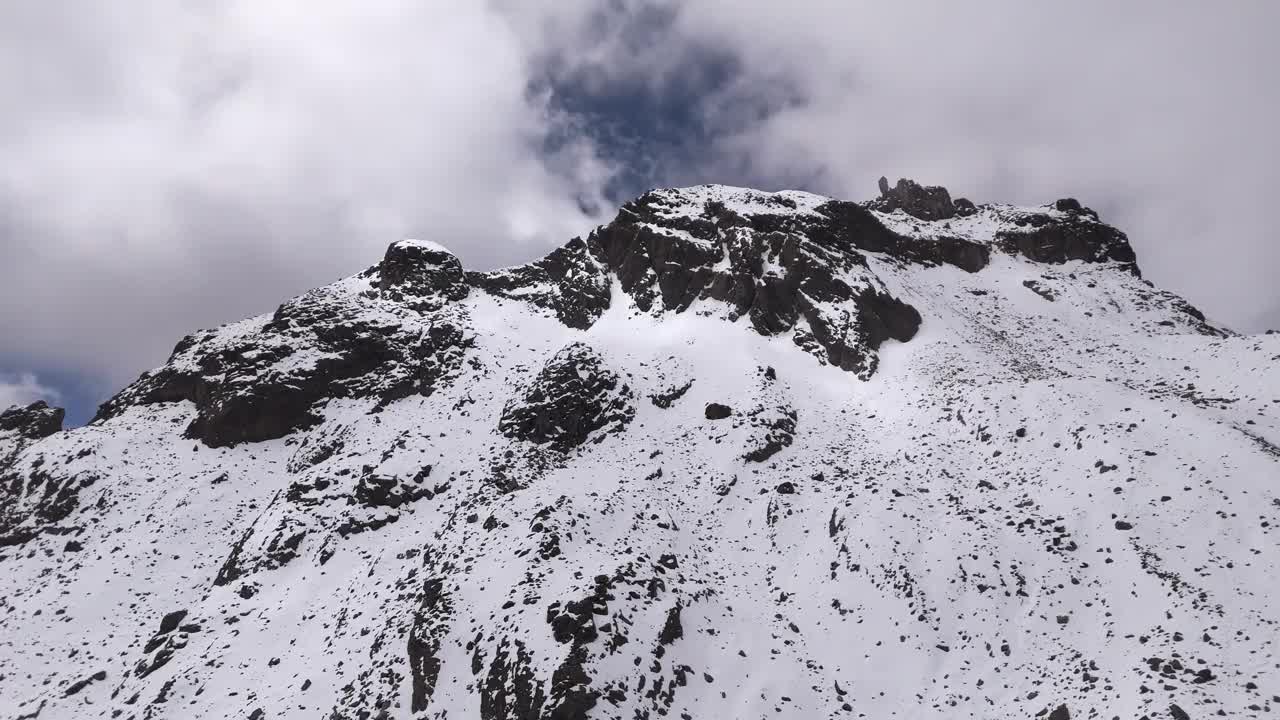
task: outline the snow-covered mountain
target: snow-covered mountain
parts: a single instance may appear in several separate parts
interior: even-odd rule
[[[1143,280],[1126,237],[1073,199],[1030,208],[953,201],[944,189],[902,181],[866,204],[718,186],[653,191],[625,205],[614,221],[526,266],[472,273],[435,242],[398,241],[376,267],[289,301],[274,312],[183,338],[168,361],[109,400],[91,425],[62,432],[60,411],[39,404],[0,415],[0,707],[12,718],[522,718],[1141,718],[1275,717],[1280,699],[1280,335],[1242,336],[1209,324],[1191,305]]]

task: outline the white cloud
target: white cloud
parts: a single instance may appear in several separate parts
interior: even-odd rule
[[[592,199],[610,171],[584,143],[570,143],[553,159],[537,151],[558,120],[541,99],[525,92],[532,72],[524,48],[507,20],[480,3],[343,0],[305,7],[284,1],[236,0],[218,3],[143,2],[119,5],[8,4],[0,14],[0,106],[22,109],[0,118],[0,234],[6,261],[0,265],[0,334],[52,357],[99,364],[117,382],[158,361],[177,338],[193,329],[268,310],[281,299],[375,263],[387,243],[412,234],[452,246],[469,265],[487,266],[531,258],[591,226],[575,198]]]
[[[880,174],[900,175],[945,185],[978,201],[1044,202],[1067,195],[1079,197],[1129,233],[1148,276],[1237,326],[1257,329],[1278,299],[1273,280],[1280,258],[1271,206],[1280,180],[1280,75],[1280,49],[1269,32],[1280,19],[1280,5],[1268,2],[1233,2],[1230,6],[1145,1],[1132,3],[1081,2],[1066,11],[1043,4],[993,0],[970,3],[856,3],[696,0],[681,6],[680,34],[738,50],[747,86],[781,74],[804,100],[722,141],[728,157],[746,156],[763,176],[820,168],[826,190],[848,197],[868,197]]]
[[[24,406],[41,399],[54,403],[59,399],[59,393],[54,389],[43,385],[37,380],[36,375],[29,373],[19,374],[0,374],[0,412],[15,405]]]
[[[1148,276],[1243,330],[1279,322],[1274,276],[1280,264],[1270,200],[1280,185],[1280,48],[1270,31],[1280,20],[1280,4],[1258,0],[1219,5],[1142,0],[1126,3],[1084,0],[1066,11],[1046,4],[1001,0],[920,3],[741,0],[617,2],[633,22],[603,22],[571,1],[550,13],[540,3],[525,4],[526,27],[545,29],[545,52],[598,87],[641,78],[653,88],[697,70],[686,65],[690,48],[713,48],[736,59],[731,85],[698,99],[703,119],[723,132],[688,175],[732,181],[783,182],[805,177],[819,191],[854,199],[872,196],[881,173],[940,184],[977,201],[1043,202],[1075,195],[1129,233]],[[655,5],[673,18],[658,43],[639,45],[625,31]],[[772,110],[759,118],[751,114],[763,104]]]
[[[1278,46],[1267,37],[1280,7],[1272,3],[1076,3],[1068,10],[1026,2],[835,3],[818,0],[653,0],[458,3],[441,0],[335,0],[305,7],[283,0],[229,0],[195,3],[143,0],[133,3],[5,3],[0,10],[0,217],[0,362],[78,373],[115,387],[160,361],[181,334],[266,310],[293,294],[372,264],[390,241],[410,235],[444,242],[474,268],[527,261],[596,222],[582,207],[604,207],[598,191],[616,170],[589,140],[573,133],[550,158],[543,142],[577,126],[529,84],[551,73],[572,75],[582,90],[623,82],[657,91],[688,78],[706,48],[734,60],[729,86],[690,101],[719,136],[675,182],[691,176],[730,182],[816,178],[817,189],[852,199],[870,196],[881,173],[941,183],[973,199],[1039,202],[1074,194],[1130,233],[1147,274],[1232,325],[1255,328],[1279,305],[1271,278],[1280,262],[1270,214],[1271,194],[1280,184]]]

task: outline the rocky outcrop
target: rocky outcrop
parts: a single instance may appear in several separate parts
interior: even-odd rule
[[[792,444],[794,440],[798,415],[795,409],[787,406],[768,407],[760,406],[747,413],[749,424],[752,430],[748,449],[744,455],[745,461],[758,463],[764,462]]]
[[[27,440],[37,440],[61,431],[65,413],[64,409],[50,406],[44,401],[38,401],[24,407],[14,406],[0,413],[0,432],[11,431]]]
[[[500,297],[519,300],[549,310],[568,327],[582,329],[590,327],[610,306],[610,278],[588,251],[586,243],[578,237],[534,263],[491,272],[467,272],[467,279],[473,286]]]
[[[946,188],[939,186],[923,186],[910,179],[899,179],[894,187],[890,187],[887,178],[882,176],[879,181],[880,197],[870,203],[872,208],[883,212],[890,213],[900,210],[914,217],[928,221],[945,220],[958,216],[973,214],[977,210],[973,203],[963,198],[953,201]]]
[[[415,714],[426,710],[433,695],[442,664],[439,654],[442,636],[447,632],[452,612],[452,604],[440,578],[430,578],[424,582],[421,602],[415,613],[407,644],[407,656],[412,676],[411,709]]]
[[[823,361],[866,378],[875,370],[877,348],[886,339],[910,340],[921,320],[917,311],[886,293],[858,249],[862,245],[882,250],[906,250],[909,243],[884,227],[867,211],[851,203],[840,207],[828,203],[811,214],[792,215],[784,197],[765,196],[762,212],[742,214],[720,203],[709,202],[696,214],[672,213],[673,197],[657,191],[625,205],[615,220],[591,234],[587,242],[600,263],[616,275],[622,288],[642,310],[683,312],[700,300],[715,300],[728,306],[728,318],[748,317],[754,330],[765,336],[791,332],[797,344]]]
[[[387,403],[414,394],[430,395],[458,369],[469,342],[460,316],[435,311],[423,318],[368,313],[360,297],[322,288],[285,303],[257,331],[224,339],[215,331],[183,339],[164,368],[145,374],[99,409],[95,422],[112,418],[133,405],[186,401],[194,403],[197,412],[186,433],[212,447],[277,438],[316,425],[322,419],[317,406],[334,397],[375,397]],[[397,301],[390,309],[417,314],[463,292],[447,278],[431,286],[421,265],[419,275],[402,275],[406,262],[393,245],[392,283],[386,291],[405,299],[408,307]],[[416,245],[409,252],[411,257],[422,258]],[[387,285],[385,275],[377,287]]]
[[[1093,263],[1117,262],[1134,275],[1140,275],[1135,255],[1124,233],[1108,225],[1096,221],[1096,214],[1072,200],[1060,200],[1056,205],[1059,210],[1065,207],[1065,216],[1056,217],[1049,214],[1036,214],[1018,218],[1015,229],[997,231],[995,240],[998,247],[1008,253],[1021,255],[1035,262],[1058,264],[1068,261],[1077,260]]]
[[[634,394],[616,373],[606,367],[598,354],[585,344],[575,343],[563,349],[552,358],[520,395],[506,403],[497,427],[505,436],[541,445],[545,444],[556,450],[567,451],[586,442],[597,430],[606,433],[619,432],[635,417]],[[597,442],[605,436],[601,434],[594,437]]]
[[[94,484],[98,477],[88,474],[67,474],[52,466],[47,466],[42,456],[25,466],[18,461],[24,451],[41,440],[61,431],[65,413],[62,408],[52,407],[42,400],[26,406],[15,406],[0,413],[0,549],[22,544],[38,536],[48,527],[65,519],[79,505],[79,491]]]
[[[389,246],[378,268],[379,278],[378,286],[384,297],[424,311],[437,310],[446,303],[466,298],[469,290],[460,260],[447,249],[435,243],[413,240],[402,240]]]
[[[882,253],[904,263],[913,263],[925,266],[952,265],[968,272],[979,272],[989,263],[990,249],[985,245],[955,236],[946,235],[936,238],[921,238],[901,235],[890,230],[882,224],[867,207],[875,207],[873,203],[868,206],[847,201],[831,201],[818,207],[815,212],[831,219],[830,223],[815,229],[820,235],[828,234],[837,242],[849,245],[868,252]]]
[[[80,493],[100,480],[96,474],[84,472],[71,474],[61,473],[53,468],[46,468],[41,457],[30,467],[24,470],[0,467],[0,548],[23,544],[58,525],[80,506]]]

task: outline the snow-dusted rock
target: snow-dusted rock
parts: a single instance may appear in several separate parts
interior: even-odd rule
[[[393,244],[377,267],[286,302],[274,312],[183,338],[169,360],[111,398],[91,425],[60,432],[48,407],[0,415],[0,708],[19,718],[870,718],[1266,717],[1280,691],[1276,529],[1280,524],[1280,335],[1241,336],[1212,325],[1187,302],[1142,280],[1126,237],[1073,199],[1034,208],[952,201],[944,189],[888,183],[870,204],[720,186],[656,190],[626,204],[613,221],[524,267],[469,272],[441,245],[411,240]]]
[[[384,296],[419,309],[433,310],[448,302],[460,300],[466,297],[468,290],[461,263],[448,249],[434,242],[415,240],[403,240],[390,245],[378,267],[379,279],[378,286]]]

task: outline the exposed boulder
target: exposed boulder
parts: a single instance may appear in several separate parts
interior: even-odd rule
[[[706,405],[704,412],[705,418],[711,420],[718,420],[728,418],[732,413],[731,408],[722,404],[713,402]]]
[[[1083,206],[1076,198],[1063,198],[1055,201],[1053,207],[1057,210],[1072,215],[1084,215],[1096,221],[1098,220],[1098,215],[1094,210]]]
[[[979,210],[973,202],[965,198],[956,198],[953,202],[955,209],[956,216],[960,217],[964,217],[976,214]]]
[[[1056,300],[1056,294],[1050,287],[1045,284],[1033,279],[1023,281],[1023,286],[1045,299],[1052,302]]]

